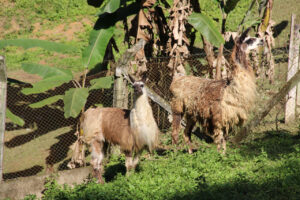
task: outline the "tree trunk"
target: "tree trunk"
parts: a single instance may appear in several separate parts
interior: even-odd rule
[[[210,67],[209,76],[211,78],[213,78],[213,73],[214,63],[213,65],[215,58],[212,45],[201,35],[201,36],[203,43],[204,50],[206,54],[206,59]]]

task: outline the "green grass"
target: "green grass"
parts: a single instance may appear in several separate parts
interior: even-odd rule
[[[35,166],[39,166],[43,170],[39,170],[38,174],[44,174],[47,168],[45,160],[50,154],[50,147],[58,143],[60,136],[64,135],[72,129],[69,127],[65,127],[52,131],[51,131],[46,134],[36,138],[30,142],[11,148],[5,146],[4,151],[5,156],[4,157],[4,161],[3,166],[4,164],[3,174],[12,174],[16,172],[22,172],[23,170],[34,169]],[[33,127],[35,128],[22,129],[14,131],[6,131],[6,135],[5,140],[10,142],[11,140],[24,135],[29,134],[37,130],[37,127]],[[60,162],[55,163],[54,168],[56,169],[66,160],[70,159],[71,155],[71,149],[66,157]],[[21,138],[18,142],[22,142]],[[26,138],[23,139],[26,140]]]
[[[63,54],[59,55],[36,48],[28,50],[14,47],[7,47],[3,49],[0,49],[0,55],[5,55],[6,59],[6,63],[8,71],[14,71],[21,68],[21,63],[27,62],[42,63],[47,63],[47,65],[64,68],[68,68],[75,72],[81,71],[81,50],[88,45],[88,39],[89,33],[96,19],[95,14],[97,9],[88,5],[86,1],[76,0],[56,0],[52,1],[48,0],[37,0],[29,1],[21,0],[19,1],[11,1],[5,3],[0,9],[0,18],[4,25],[0,29],[0,39],[33,38],[35,38],[71,44],[77,47],[78,51],[72,54]]]
[[[300,10],[299,3],[300,5],[300,0],[277,0],[275,1],[274,2],[272,16],[273,20],[275,21],[276,25],[283,24],[281,25],[286,28],[281,31],[279,36],[275,38],[277,48],[278,47],[288,45],[289,36],[290,32],[290,22],[292,13],[297,15],[296,22],[296,23],[300,24]],[[284,26],[285,22],[289,23],[285,26]],[[277,30],[281,30],[279,26]]]
[[[166,151],[161,155],[156,154],[149,159],[144,159],[141,161],[137,172],[125,177],[124,158],[113,158],[107,167],[105,176],[107,183],[103,185],[97,184],[92,180],[85,184],[78,185],[73,188],[57,185],[54,181],[48,183],[43,199],[158,199],[271,199],[298,199],[300,194],[300,161],[298,157],[300,152],[300,140],[299,135],[292,135],[287,132],[282,131],[280,132],[264,133],[265,136],[249,143],[241,145],[240,148],[229,148],[227,156],[223,156],[216,152],[215,145],[208,145],[200,146],[197,152],[191,155],[181,150],[174,152],[172,148]]]
[[[128,177],[125,176],[124,157],[113,157],[110,163],[106,166],[106,185],[98,185],[92,180],[85,184],[78,185],[74,188],[58,185],[53,182],[49,182],[43,198],[48,199],[298,199],[300,195],[300,162],[299,158],[300,146],[297,124],[292,127],[280,127],[278,132],[274,131],[274,114],[266,119],[266,123],[257,128],[256,133],[250,136],[245,144],[241,145],[240,148],[229,147],[227,156],[222,156],[217,153],[215,145],[205,143],[199,140],[194,141],[195,146],[199,150],[192,155],[188,155],[181,144],[181,150],[173,152],[174,147],[170,146],[170,134],[163,137],[162,142],[167,150],[161,155],[156,154],[149,159],[143,157],[137,172]],[[0,50],[0,54],[5,54],[8,70],[10,71],[19,70],[22,62],[47,63],[47,65],[71,69],[77,73],[81,65],[81,50],[87,45],[89,33],[96,19],[97,9],[87,5],[86,1],[76,0],[19,0],[17,1],[5,1],[10,3],[0,8],[0,18],[3,23],[0,32],[0,39],[31,38],[37,38],[72,44],[78,48],[78,52],[71,55],[58,54],[39,49],[22,50],[22,48],[10,47]],[[5,150],[9,158],[16,158],[16,163],[5,161],[4,173],[20,171],[18,163],[23,163],[23,169],[27,169],[35,165],[41,166],[45,169],[45,159],[49,154],[49,147],[57,143],[57,137],[66,133],[67,129],[59,129],[19,147]],[[300,0],[276,0],[274,3],[273,18],[276,24],[290,20],[291,13],[299,14],[296,22],[300,23]],[[240,9],[228,16],[227,30],[235,30],[239,22],[249,0],[239,2]],[[117,24],[118,28],[115,33],[120,53],[116,55],[117,60],[126,49],[126,45],[122,44],[123,37],[122,24]],[[50,32],[63,26],[61,32],[66,33],[73,22],[79,22],[83,25],[78,31],[72,32],[72,39],[66,34]],[[277,47],[287,45],[289,30],[289,23],[276,39]],[[209,4],[202,3],[201,7],[212,8],[205,11],[208,15],[220,19],[220,11],[215,12],[216,7],[211,2],[205,1]],[[23,129],[17,132],[7,132],[11,138],[27,133]],[[61,164],[64,160],[55,164],[54,168]],[[27,199],[34,199],[34,196],[28,196]],[[272,112],[277,112],[274,108]],[[37,23],[40,27],[36,28]],[[18,24],[17,28],[14,24]]]

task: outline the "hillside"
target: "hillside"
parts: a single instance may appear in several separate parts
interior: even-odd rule
[[[35,0],[31,1],[21,0],[17,1],[9,0],[4,0],[0,10],[0,39],[32,38],[41,39],[59,42],[63,42],[74,45],[78,48],[78,52],[71,55],[58,54],[39,49],[35,49],[23,50],[22,48],[10,47],[0,50],[0,54],[4,54],[6,57],[8,72],[14,75],[12,72],[20,69],[22,63],[27,62],[45,64],[65,68],[69,68],[76,72],[80,71],[81,65],[80,57],[81,55],[80,50],[87,45],[89,34],[96,20],[96,15],[98,9],[88,5],[86,1],[74,0],[53,1],[45,0],[47,1]],[[276,0],[274,4],[273,19],[277,25],[275,31],[277,47],[285,46],[288,40],[290,16],[292,12],[300,15],[300,10],[299,6],[293,6],[299,4],[300,0]],[[233,20],[242,13],[238,12],[232,14],[234,19],[229,21],[229,30],[235,30],[234,26],[240,22]],[[210,5],[205,1],[201,0],[203,7],[207,7],[207,13],[214,18],[219,18],[219,14],[214,14],[213,10],[208,9]],[[118,37],[117,43],[121,44],[123,36],[122,31],[116,31],[115,33]],[[125,46],[119,45],[120,52],[124,52]],[[249,3],[242,3],[241,6],[247,9]],[[252,15],[256,15],[254,10]],[[118,26],[123,27],[120,23]]]

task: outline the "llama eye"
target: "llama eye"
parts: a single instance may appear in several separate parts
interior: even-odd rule
[[[139,86],[142,88],[145,86],[143,85]]]
[[[251,39],[249,39],[244,42],[249,45],[253,43],[255,41]]]

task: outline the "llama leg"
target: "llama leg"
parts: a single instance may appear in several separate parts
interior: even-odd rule
[[[173,99],[171,103],[171,109],[173,114],[172,115],[173,120],[172,121],[172,142],[173,144],[177,144],[178,142],[178,136],[180,129],[181,116],[183,112],[183,102],[175,99]]]
[[[223,148],[223,152],[221,153],[226,154],[226,141],[224,137],[223,138],[222,146]]]
[[[132,169],[135,170],[138,163],[139,162],[140,152],[139,152],[135,154],[134,157],[133,161],[132,162]]]
[[[125,152],[125,161],[126,171],[126,175],[130,175],[129,173],[131,170],[133,165],[133,161],[132,152]]]
[[[184,131],[184,137],[185,141],[188,146],[188,150],[189,154],[192,154],[193,152],[191,145],[191,133],[193,128],[195,124],[196,123],[192,120],[190,120],[187,116],[187,124]]]
[[[180,129],[181,115],[179,114],[173,114],[172,129],[172,142],[173,144],[177,144],[178,142],[178,136]]]
[[[224,148],[224,144],[226,145],[224,135],[222,130],[220,129],[215,129],[214,132],[214,141],[217,145],[217,149],[219,153],[220,152],[222,147],[223,149],[222,155],[223,154],[225,154],[226,148],[225,146],[225,150]]]
[[[94,171],[94,175],[97,179],[98,177],[98,182],[102,184],[104,183],[102,176],[103,170],[103,166],[101,165],[104,158],[103,143],[96,140],[94,140],[91,144],[91,148],[92,150],[91,155],[92,153],[91,164],[92,166]]]

